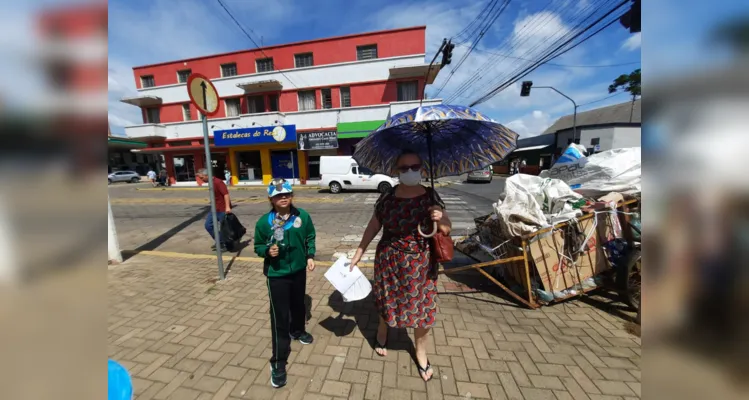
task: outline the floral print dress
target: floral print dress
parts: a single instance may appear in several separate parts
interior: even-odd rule
[[[401,328],[429,328],[434,325],[437,308],[437,295],[436,278],[431,275],[430,240],[419,235],[417,228],[420,223],[423,231],[430,232],[433,227],[429,217],[429,209],[432,205],[431,189],[427,189],[427,193],[414,198],[399,198],[394,196],[394,191],[382,195],[375,206],[375,215],[382,225],[383,234],[376,250],[374,273],[374,293],[376,307],[380,315],[390,327]],[[438,204],[443,204],[435,192]]]

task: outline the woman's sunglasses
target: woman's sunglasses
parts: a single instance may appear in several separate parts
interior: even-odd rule
[[[397,169],[399,172],[404,173],[408,172],[410,170],[415,172],[419,172],[422,168],[422,164],[412,164],[414,165],[410,165],[398,166]]]

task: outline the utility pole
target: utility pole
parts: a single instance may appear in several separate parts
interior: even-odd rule
[[[580,138],[577,135],[576,121],[576,117],[578,106],[574,100],[560,91],[553,87],[549,86],[543,86],[535,88],[544,88],[551,89],[572,102],[574,107],[573,116],[573,136],[572,140],[575,144],[575,140]],[[532,81],[523,81],[521,88],[521,97],[525,97],[529,96],[531,87],[532,87],[533,83]]]

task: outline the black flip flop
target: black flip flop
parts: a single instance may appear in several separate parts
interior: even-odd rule
[[[384,344],[380,343],[376,336],[375,338],[375,348],[374,346],[375,354],[376,354],[381,357],[385,357],[385,355],[382,355],[376,352],[378,351],[376,350],[381,349],[387,351],[387,341],[388,343],[387,336]]]
[[[427,361],[427,365],[423,368],[419,365],[417,360],[417,367],[421,375],[422,373],[422,380],[423,378],[432,367],[428,359]],[[425,380],[425,383],[429,381],[433,378],[434,372],[432,371],[433,372],[432,376]]]

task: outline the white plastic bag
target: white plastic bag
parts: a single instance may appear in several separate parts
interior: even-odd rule
[[[571,189],[587,197],[595,197],[612,192],[633,194],[641,192],[641,147],[633,147],[610,150],[586,157],[582,157],[571,162],[555,163],[552,168],[541,172],[539,176],[546,178],[560,179],[569,185]]]
[[[499,218],[502,232],[506,237],[523,235],[534,232],[540,228],[578,216],[582,213],[572,208],[571,204],[582,197],[578,194],[572,191],[566,183],[556,179],[546,179],[531,175],[517,174],[505,180],[505,187],[504,200],[497,203],[495,211]]]
[[[350,302],[360,300],[368,296],[372,289],[370,282],[358,267],[355,267],[353,271],[350,271],[350,262],[345,256],[339,258],[328,270],[324,276],[342,295],[344,302]]]

